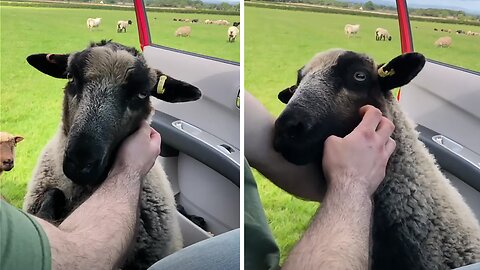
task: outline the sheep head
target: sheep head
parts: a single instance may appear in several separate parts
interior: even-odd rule
[[[175,79],[147,66],[145,59],[135,48],[131,48],[112,42],[103,41],[92,45],[82,51],[69,54],[39,54],[31,55],[26,59],[33,67],[46,74],[54,77],[68,80],[64,90],[63,113],[63,132],[67,138],[63,163],[63,170],[66,176],[76,183],[82,185],[95,185],[101,183],[106,177],[114,158],[116,150],[121,142],[138,128],[142,120],[148,119],[152,111],[150,96],[169,102],[181,102],[197,100],[201,95],[199,89],[187,83]]]
[[[12,170],[14,166],[15,154],[15,149],[16,145],[24,139],[22,136],[15,135],[5,132],[0,132],[0,172],[4,171],[8,171]]]
[[[298,165],[303,165],[321,159],[323,152],[323,144],[328,136],[333,135],[344,137],[354,129],[360,121],[359,108],[368,104],[375,106],[381,109],[385,108],[386,99],[391,97],[390,90],[407,84],[420,72],[426,62],[424,56],[418,53],[409,53],[398,56],[386,64],[377,66],[371,58],[366,55],[350,51],[335,49],[318,54],[308,63],[298,71],[297,83],[279,93],[278,98],[287,106],[275,122],[274,145],[275,150],[281,153],[287,160]]]

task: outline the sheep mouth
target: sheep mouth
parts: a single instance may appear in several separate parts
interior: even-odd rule
[[[13,163],[9,164],[5,164],[4,162],[1,167],[2,171],[9,171],[13,169],[14,168],[14,164]]]

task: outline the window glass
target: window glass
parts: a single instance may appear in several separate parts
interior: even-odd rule
[[[334,48],[341,48],[365,53],[371,56],[379,63],[388,61],[402,53],[395,7],[381,11],[390,15],[372,13],[364,10],[364,6],[342,3],[341,7],[325,7],[303,3],[299,4],[289,3],[256,3],[245,2],[245,89],[251,93],[263,103],[272,114],[277,115],[283,110],[284,106],[276,97],[279,92],[295,83],[297,79],[297,71],[318,52]],[[264,208],[275,238],[281,250],[282,262],[286,257],[307,227],[319,204],[304,201],[289,195],[255,172],[255,176]],[[391,41],[376,41],[375,32],[378,27],[387,29],[391,37]],[[360,24],[359,32],[348,37],[345,33],[346,24]],[[336,13],[331,13],[334,8]]]
[[[148,9],[147,12],[149,26],[152,42],[160,45],[220,58],[239,62],[240,58],[240,47],[241,37],[238,32],[233,42],[229,42],[229,36],[228,29],[232,27],[234,22],[240,22],[238,2],[231,5],[226,4],[225,11],[206,10],[201,12],[211,12],[217,14],[191,13],[158,12],[153,9]]]
[[[62,1],[45,3],[23,2],[18,3],[2,1],[0,8],[1,31],[0,86],[0,129],[26,138],[17,145],[14,169],[1,175],[0,188],[2,195],[17,207],[21,208],[26,189],[26,185],[30,178],[38,157],[42,149],[55,133],[61,120],[63,89],[67,81],[53,78],[38,71],[27,63],[26,59],[28,55],[40,53],[67,53],[83,50],[93,41],[97,42],[103,39],[107,39],[140,49],[139,44],[136,25],[129,25],[126,33],[117,33],[117,21],[122,20],[136,20],[133,5],[126,3],[124,8],[114,7],[110,5],[97,3],[67,3]],[[87,25],[87,18],[102,18],[99,26],[88,30]]]
[[[470,1],[462,1],[454,0],[450,4],[453,8],[451,10],[439,4],[435,5],[424,5],[425,9],[417,9],[413,8],[418,1],[413,1],[409,9],[409,13],[411,18],[411,26],[415,50],[424,54],[427,58],[476,71],[480,71],[480,61],[478,61],[480,53],[480,2],[476,4]]]

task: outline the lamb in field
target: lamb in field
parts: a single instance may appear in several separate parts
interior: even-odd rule
[[[234,26],[230,26],[232,27],[229,27],[227,31],[228,41],[230,42],[234,42],[236,38],[239,33],[240,32],[238,28]]]
[[[448,36],[447,36],[437,39],[434,43],[434,45],[437,47],[447,47],[447,48],[451,46],[452,42],[452,38]]]
[[[24,139],[22,136],[14,135],[7,132],[0,132],[0,175],[5,171],[11,171],[14,167],[15,153],[15,149],[16,145]]]
[[[87,27],[90,31],[94,28],[98,28],[101,22],[101,18],[97,18],[93,19],[94,18],[88,18],[87,21]]]
[[[373,270],[403,270],[407,269],[426,270],[452,269],[480,261],[480,226],[474,215],[461,196],[440,171],[433,157],[419,140],[412,121],[405,116],[390,90],[408,84],[422,69],[425,63],[424,56],[415,52],[398,56],[385,65],[376,65],[371,58],[363,54],[337,49],[318,54],[308,63],[298,71],[297,84],[282,91],[278,95],[279,99],[287,105],[275,123],[274,146],[289,161],[299,165],[315,162],[322,159],[324,141],[331,135],[343,137],[350,133],[360,122],[359,108],[368,104],[375,106],[394,123],[395,129],[391,137],[395,140],[397,146],[388,163],[384,180],[374,195],[374,206],[372,236],[371,265]]]
[[[127,29],[127,26],[132,24],[132,20],[124,21],[121,20],[117,22],[117,32],[119,33],[123,32],[122,31],[126,33]]]
[[[377,28],[375,32],[375,36],[377,41],[383,40],[384,42],[387,38],[388,41],[391,41],[391,36],[387,30],[383,28]]]
[[[179,27],[175,32],[175,36],[178,37],[188,37],[192,34],[191,33],[192,30],[190,26],[181,26],[183,27]]]
[[[356,36],[358,34],[360,27],[360,25],[358,24],[353,25],[351,24],[346,24],[344,28],[345,34],[350,38],[352,36]]]
[[[24,209],[29,213],[43,218],[56,225],[60,224],[76,207],[84,202],[105,179],[115,158],[116,150],[124,139],[138,128],[142,121],[149,119],[153,111],[150,100],[150,95],[167,102],[183,102],[200,99],[201,93],[197,88],[187,83],[176,80],[148,66],[143,56],[134,48],[127,47],[109,40],[91,45],[82,51],[69,54],[40,54],[30,55],[26,60],[34,67],[45,74],[58,78],[68,80],[64,90],[63,117],[56,134],[46,146],[41,154],[28,188],[24,203]],[[144,180],[140,201],[139,228],[137,237],[122,269],[145,269],[160,259],[180,249],[182,245],[182,238],[176,215],[174,195],[166,175],[159,163],[155,164]]]

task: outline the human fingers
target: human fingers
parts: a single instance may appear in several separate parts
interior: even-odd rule
[[[371,131],[375,131],[380,122],[382,118],[382,114],[380,110],[370,105],[367,105],[360,108],[360,112],[361,116],[363,113],[363,118],[359,125],[358,124],[357,129],[365,129]]]
[[[378,126],[376,131],[378,135],[380,135],[384,142],[388,142],[387,141],[392,134],[395,128],[394,124],[388,119],[386,117],[382,117],[382,118]]]
[[[394,151],[396,147],[396,143],[393,139],[389,137],[389,138],[385,146],[386,153],[388,154],[388,157],[390,157]]]

